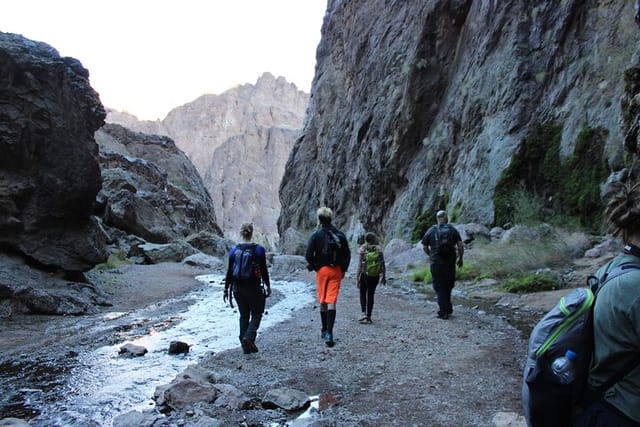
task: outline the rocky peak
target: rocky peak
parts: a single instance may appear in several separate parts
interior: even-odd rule
[[[216,221],[228,237],[237,239],[239,225],[245,221],[254,221],[257,238],[272,247],[278,244],[278,236],[276,222],[281,209],[277,191],[290,150],[300,133],[309,96],[282,78],[265,72],[254,84],[243,84],[218,95],[204,95],[189,103],[172,110],[164,120],[156,122],[132,122],[129,116],[110,112],[107,121],[118,123],[138,131],[166,135],[172,138],[194,164],[212,198],[216,214]]]

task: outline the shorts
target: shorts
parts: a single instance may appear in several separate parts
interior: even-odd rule
[[[317,287],[317,296],[319,304],[336,304],[343,274],[340,266],[323,266],[318,270],[316,275]]]

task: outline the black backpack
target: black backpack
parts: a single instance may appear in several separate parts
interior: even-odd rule
[[[449,224],[440,224],[435,226],[435,248],[436,254],[442,257],[450,257],[455,255],[455,244],[453,240],[453,233]]]
[[[339,265],[341,260],[341,255],[342,245],[339,236],[332,230],[328,228],[325,228],[325,238],[324,243],[322,249],[322,254],[323,258],[329,262],[329,265]]]
[[[527,424],[531,427],[569,427],[577,411],[598,399],[612,386],[639,364],[640,357],[623,367],[596,390],[588,390],[587,382],[594,347],[593,326],[593,314],[597,293],[609,281],[633,269],[640,269],[640,264],[624,263],[608,271],[608,267],[601,279],[589,275],[587,288],[576,288],[560,299],[557,305],[538,322],[531,333],[528,345],[528,356],[524,367],[522,383],[522,403]],[[570,349],[578,355],[573,362],[575,370],[575,380],[569,384],[559,384],[551,372],[551,365],[556,358],[564,355]]]
[[[232,275],[234,279],[239,280],[257,279],[261,278],[261,271],[255,252],[257,244],[253,243],[251,244],[239,244],[236,248],[234,254],[234,262]]]

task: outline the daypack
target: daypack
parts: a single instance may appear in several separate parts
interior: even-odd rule
[[[322,250],[322,254],[323,258],[327,260],[332,267],[339,264],[341,253],[341,243],[339,238],[333,230],[326,228],[324,229],[326,237]]]
[[[364,256],[364,271],[366,275],[371,277],[378,276],[382,269],[381,260],[380,254],[376,246],[369,246],[365,249]]]
[[[253,279],[258,279],[261,277],[261,273],[258,261],[254,251],[258,244],[252,243],[254,244],[247,245],[241,244],[236,247],[234,254],[234,258],[233,271],[232,275],[234,279],[242,280]]]
[[[608,381],[596,390],[588,390],[587,383],[594,345],[593,328],[593,310],[598,290],[611,280],[632,269],[640,269],[640,264],[624,263],[604,273],[601,280],[594,276],[588,277],[588,288],[576,288],[560,299],[556,306],[552,309],[536,324],[531,333],[528,344],[528,356],[524,366],[522,384],[522,402],[527,423],[530,427],[567,427],[571,425],[576,410],[602,396],[606,390],[627,374],[635,365],[623,368]],[[569,384],[559,384],[552,374],[551,365],[556,358],[564,355],[570,349],[578,355],[573,362],[575,369],[575,380]]]
[[[436,243],[435,248],[438,255],[442,257],[450,257],[455,254],[455,244],[453,241],[453,234],[451,231],[451,226],[448,224],[441,224],[436,226],[435,235],[435,239]]]

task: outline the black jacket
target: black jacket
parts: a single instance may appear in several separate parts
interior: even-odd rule
[[[325,266],[339,265],[343,273],[346,272],[349,266],[351,256],[348,242],[345,235],[340,231],[331,225],[323,225],[322,228],[314,232],[311,236],[308,243],[305,258],[309,265],[316,271]],[[332,251],[328,250],[331,237],[331,232],[335,235],[340,243],[334,258]]]

